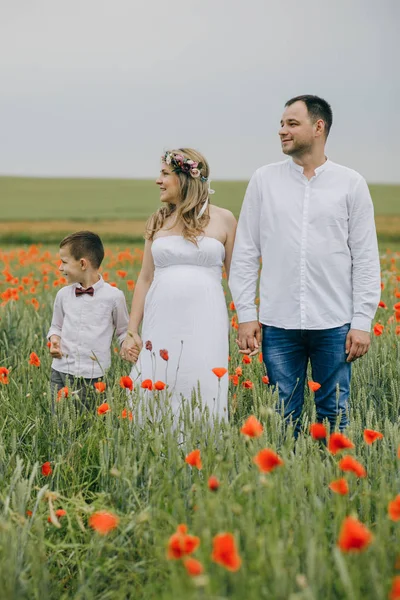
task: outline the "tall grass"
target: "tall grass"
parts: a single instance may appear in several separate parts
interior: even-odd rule
[[[93,393],[93,408],[83,414],[73,394],[58,402],[50,396],[49,381],[50,361],[45,336],[50,322],[53,298],[59,282],[54,255],[37,250],[15,250],[0,255],[4,264],[0,293],[15,287],[20,298],[7,301],[0,309],[0,365],[10,369],[8,384],[0,384],[0,598],[50,600],[200,599],[370,599],[387,599],[399,549],[399,526],[388,517],[388,504],[400,490],[399,468],[400,347],[392,305],[399,301],[396,297],[398,256],[386,256],[382,261],[383,299],[388,307],[378,309],[377,319],[386,326],[381,336],[373,336],[371,352],[354,365],[351,398],[351,423],[346,433],[356,446],[352,453],[367,469],[367,478],[346,475],[351,491],[346,497],[333,494],[327,485],[342,475],[338,467],[339,458],[309,435],[309,424],[316,420],[312,392],[307,391],[302,434],[295,443],[292,426],[285,426],[276,407],[276,395],[262,380],[264,366],[255,358],[249,365],[242,364],[234,343],[235,331],[232,327],[230,372],[240,365],[244,370],[238,386],[230,386],[231,419],[213,424],[206,412],[199,421],[192,417],[198,398],[187,402],[178,426],[172,427],[169,413],[153,424],[142,419],[137,392],[133,399],[133,420],[121,418],[123,409],[129,409],[129,398],[119,384],[120,376],[129,374],[129,367],[115,352],[104,395]],[[187,524],[190,532],[202,540],[195,556],[204,564],[205,575],[191,578],[181,562],[166,559],[166,544],[179,523]],[[337,540],[344,516],[353,514],[371,530],[375,538],[367,550],[349,555],[338,549]],[[141,255],[108,251],[105,267],[109,280],[117,282],[130,299],[128,279],[136,280]],[[211,559],[213,537],[220,532],[232,532],[243,564],[237,572],[229,572]],[[119,527],[102,537],[87,524],[92,512],[105,509],[119,516]],[[252,460],[256,453],[266,446],[275,450],[285,463],[269,474],[261,474]],[[265,427],[261,437],[249,440],[239,431],[247,415],[255,414]],[[203,467],[200,471],[184,462],[186,454],[197,447],[201,452]],[[364,428],[378,429],[385,436],[369,447],[363,439]],[[146,393],[150,407],[165,404],[165,392]],[[209,491],[207,480],[213,473],[221,484],[216,492]],[[41,360],[40,368],[29,364],[29,354],[35,351]],[[68,514],[48,522],[48,516],[61,507]],[[50,461],[53,474],[44,477],[40,465]],[[105,401],[111,410],[98,416],[96,408]],[[240,384],[246,378],[254,383],[253,389],[246,389]],[[121,268],[127,271],[126,277],[116,275]]]

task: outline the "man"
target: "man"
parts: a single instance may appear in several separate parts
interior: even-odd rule
[[[332,430],[338,421],[341,430],[347,425],[348,402],[352,362],[365,354],[370,346],[370,328],[380,297],[380,269],[372,202],[366,182],[356,171],[334,163],[325,157],[325,145],[332,122],[332,109],[326,101],[316,96],[306,95],[293,98],[286,103],[279,132],[283,151],[290,159],[259,168],[250,180],[240,215],[232,261],[229,284],[237,311],[239,324],[237,343],[241,353],[255,355],[261,345],[261,323],[263,356],[271,385],[278,386],[280,403],[284,405],[284,416],[296,423],[295,435],[299,434],[308,359],[311,363],[313,380],[322,386],[315,393],[317,420],[328,419]],[[258,319],[255,301],[260,256],[262,260],[260,283],[260,310]]]

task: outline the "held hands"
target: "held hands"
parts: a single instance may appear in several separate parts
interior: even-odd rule
[[[346,362],[352,362],[366,354],[370,347],[371,342],[370,337],[370,333],[365,331],[354,329],[350,329],[347,335],[346,340],[346,344],[345,349],[347,356]]]
[[[236,340],[239,350],[240,354],[247,354],[250,356],[254,356],[259,352],[261,345],[261,329],[258,321],[252,321],[239,324],[238,331],[238,336]]]
[[[61,338],[60,337],[56,335],[52,335],[50,338],[50,349],[49,347],[50,354],[53,358],[58,359],[62,358],[62,354],[60,342],[61,342]]]
[[[143,343],[138,333],[134,332],[133,333],[128,331],[127,337],[125,339],[122,345],[120,353],[121,357],[129,362],[136,363],[138,359],[139,354],[143,346]]]

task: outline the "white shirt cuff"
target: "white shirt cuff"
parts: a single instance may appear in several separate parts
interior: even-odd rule
[[[238,320],[239,323],[242,323],[254,321],[258,321],[257,309],[255,308],[247,308],[245,309],[237,310]]]
[[[370,332],[372,320],[365,316],[361,315],[355,315],[352,320],[351,325],[351,329],[355,329]]]
[[[50,329],[47,335],[47,339],[49,340],[52,335],[56,335],[60,337],[61,337],[61,330],[53,327],[53,328]]]

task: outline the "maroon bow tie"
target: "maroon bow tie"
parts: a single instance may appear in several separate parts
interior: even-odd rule
[[[80,296],[84,294],[88,294],[91,296],[95,295],[94,294],[94,289],[92,286],[84,290],[82,287],[76,288],[75,289],[75,294],[76,296]]]

